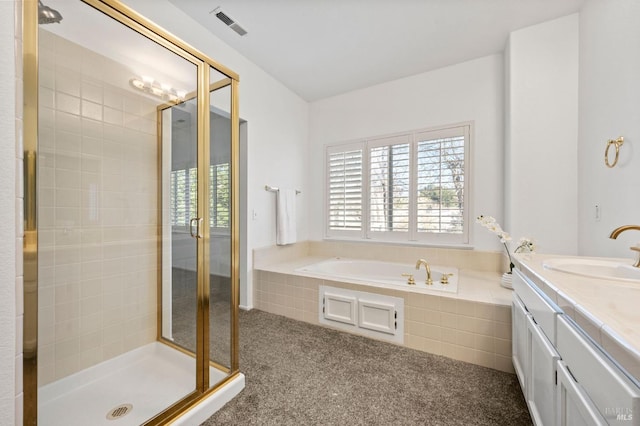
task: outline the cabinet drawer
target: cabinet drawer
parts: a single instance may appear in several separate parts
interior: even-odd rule
[[[527,310],[532,316],[552,344],[556,344],[556,317],[561,311],[558,306],[545,295],[538,291],[534,285],[518,270],[514,268],[513,275],[513,280],[512,284],[515,291],[521,299]]]
[[[640,426],[640,389],[628,379],[598,347],[580,332],[573,320],[560,315],[557,322],[557,348],[572,375],[589,396],[598,410],[609,424],[632,425]]]

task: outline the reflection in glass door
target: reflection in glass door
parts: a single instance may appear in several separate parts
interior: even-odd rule
[[[232,297],[234,290],[232,271],[232,190],[231,79],[210,68],[210,101],[208,106],[209,138],[205,151],[206,158],[199,158],[197,147],[191,140],[198,130],[198,105],[195,97],[177,105],[163,105],[159,107],[162,133],[163,264],[162,297],[162,331],[161,338],[194,355],[204,350],[208,359],[209,377],[203,379],[202,384],[214,386],[227,378],[232,369],[232,332],[237,316],[237,298]],[[206,325],[201,331],[196,328],[199,305],[207,311],[202,316]],[[201,249],[206,254],[208,262],[203,269],[198,263],[198,253]],[[200,203],[205,207],[204,211],[198,209]]]
[[[161,110],[163,156],[162,154],[163,206],[163,269],[162,313],[162,336],[191,353],[196,354],[197,330],[197,252],[196,239],[199,225],[197,217],[198,192],[197,147],[197,102],[194,98],[175,106],[169,106]]]
[[[210,225],[209,229],[210,243],[210,293],[209,316],[210,349],[209,354],[212,364],[227,370],[231,370],[231,344],[234,316],[231,308],[234,304],[232,286],[232,235],[231,230],[232,220],[231,187],[233,182],[231,172],[232,145],[231,124],[231,80],[211,68],[210,73],[210,144],[209,189]]]

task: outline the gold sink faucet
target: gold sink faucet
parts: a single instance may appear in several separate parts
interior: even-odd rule
[[[431,270],[429,265],[426,260],[422,259],[419,259],[416,264],[416,270],[419,270],[421,265],[424,265],[427,273],[427,276],[425,284],[428,285],[432,285],[433,283],[431,275]]]
[[[640,230],[640,225],[623,225],[613,230],[608,238],[615,239],[623,232],[629,230]],[[636,261],[633,266],[640,267],[640,246],[633,246],[629,248],[634,251],[638,252],[638,255]]]

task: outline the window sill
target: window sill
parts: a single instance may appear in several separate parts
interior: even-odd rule
[[[408,247],[440,248],[447,249],[473,250],[474,246],[471,244],[457,244],[453,243],[449,244],[441,243],[432,243],[416,241],[404,241],[392,240],[370,239],[349,238],[331,237],[326,237],[322,239],[325,242],[344,242],[362,244],[373,244],[388,245]]]

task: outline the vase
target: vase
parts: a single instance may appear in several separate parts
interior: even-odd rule
[[[512,284],[512,272],[506,272],[502,275],[500,283],[501,286],[509,289],[513,289]]]

